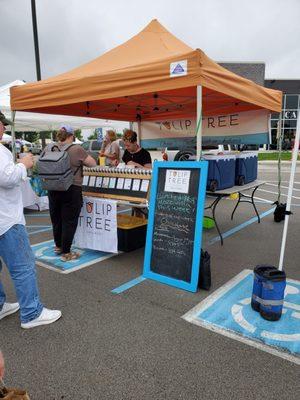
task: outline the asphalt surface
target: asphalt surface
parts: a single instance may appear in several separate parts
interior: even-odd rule
[[[62,319],[51,325],[26,331],[21,329],[17,313],[0,321],[0,345],[6,357],[6,385],[23,387],[29,391],[32,400],[87,399],[159,400],[164,399],[260,400],[299,399],[300,387],[300,368],[295,364],[242,343],[186,322],[181,317],[194,306],[245,268],[251,268],[260,263],[278,264],[283,224],[275,224],[271,214],[262,219],[260,224],[255,222],[225,239],[223,247],[219,242],[209,245],[210,240],[218,235],[215,229],[204,231],[204,246],[212,256],[212,276],[213,286],[209,292],[202,290],[194,294],[148,280],[118,295],[112,294],[110,290],[141,275],[142,271],[144,249],[122,254],[68,275],[60,274],[37,266],[42,301],[48,307],[61,309],[63,313]],[[300,280],[300,248],[299,244],[300,200],[300,174],[297,173],[293,204],[293,215],[290,220],[285,261],[285,269],[289,278]],[[242,204],[231,222],[230,215],[235,203],[233,200],[223,200],[217,210],[220,226],[223,232],[241,224],[253,217],[254,213],[249,204]],[[257,192],[259,213],[269,210],[272,206],[268,201],[276,201],[276,171],[272,165],[260,165],[259,178],[271,182]],[[15,300],[13,287],[5,269],[2,277],[10,302]],[[38,243],[51,238],[51,231],[30,236],[32,243]],[[34,218],[27,217],[27,224],[49,224],[49,217]],[[283,185],[288,187],[289,165],[283,167]],[[282,188],[283,193],[287,194],[287,188]]]

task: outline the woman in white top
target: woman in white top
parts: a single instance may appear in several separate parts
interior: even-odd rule
[[[100,157],[106,157],[105,164],[105,165],[109,166],[113,166],[115,160],[119,160],[119,156],[120,150],[119,145],[116,140],[117,138],[116,132],[112,130],[108,130],[104,139],[101,150],[99,154]]]

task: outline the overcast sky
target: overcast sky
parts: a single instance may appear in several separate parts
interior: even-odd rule
[[[168,30],[193,48],[201,48],[208,56],[217,61],[264,61],[266,65],[266,78],[300,79],[300,0],[122,0],[36,0],[42,78],[46,78],[66,71],[91,60],[127,40],[138,32],[154,18],[158,19]],[[31,11],[31,0],[0,0],[0,61],[0,85],[19,79],[30,81],[36,80]]]

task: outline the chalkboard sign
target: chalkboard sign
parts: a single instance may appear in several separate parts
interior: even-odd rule
[[[161,282],[192,291],[197,291],[201,250],[203,216],[207,175],[207,161],[199,162],[156,162],[153,169],[151,191],[144,268],[144,276]]]

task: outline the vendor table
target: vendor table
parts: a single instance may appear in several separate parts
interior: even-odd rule
[[[231,221],[233,218],[234,214],[240,203],[248,203],[252,204],[258,220],[258,223],[260,223],[260,219],[255,203],[254,195],[257,189],[261,186],[267,182],[264,181],[256,180],[250,183],[240,186],[234,186],[230,188],[222,190],[214,191],[216,192],[208,191],[206,192],[207,196],[216,197],[214,201],[209,205],[204,208],[206,209],[211,209],[213,219],[221,241],[221,245],[223,245],[223,237],[217,222],[216,215],[216,208],[221,199],[229,196],[236,193],[238,194],[238,200],[235,206],[231,215]],[[245,194],[248,190],[249,194]]]

